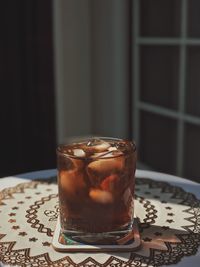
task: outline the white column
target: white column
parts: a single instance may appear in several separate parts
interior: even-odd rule
[[[120,137],[128,137],[129,133],[129,123],[128,119],[129,113],[128,101],[129,85],[129,19],[128,21],[129,8],[126,1],[118,0],[53,0],[54,20],[55,67],[56,81],[57,130],[58,134],[58,142],[62,142],[66,138],[74,136],[93,134]]]
[[[121,137],[128,137],[128,119],[129,113],[128,109],[129,73],[129,21],[128,16],[129,11],[126,1],[116,0],[97,0],[92,2],[91,9],[91,19],[92,51],[92,99],[93,121],[92,126],[95,133],[102,135]]]
[[[54,0],[53,3],[54,29],[54,45],[55,81],[56,108],[57,128],[57,142],[60,143],[66,138],[74,136],[90,134],[91,132],[91,110],[90,87],[90,29],[89,6],[89,0],[79,1],[75,0]]]

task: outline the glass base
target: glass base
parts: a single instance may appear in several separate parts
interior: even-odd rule
[[[97,233],[93,233],[77,231],[67,230],[61,230],[61,234],[62,234],[64,239],[69,240],[73,240],[76,242],[87,244],[98,245],[107,245],[105,244],[113,245],[117,244],[128,235],[133,232],[133,222],[135,221],[130,221],[132,222],[127,225],[125,225],[119,229],[118,229],[114,231]]]
[[[132,252],[138,250],[141,246],[141,240],[138,225],[138,219],[134,216],[134,223],[132,227],[132,231],[127,231],[127,229],[124,231],[118,231],[111,232],[112,242],[109,240],[105,240],[105,237],[102,238],[102,232],[100,238],[101,242],[98,245],[99,241],[95,237],[100,237],[92,233],[92,244],[90,244],[91,239],[88,243],[84,243],[87,241],[78,242],[71,239],[67,236],[61,233],[61,229],[60,220],[58,219],[54,233],[52,241],[52,246],[56,251],[63,252],[100,252]],[[117,236],[120,236],[120,239],[116,239]],[[107,238],[109,233],[105,233]],[[71,235],[70,236],[74,235],[74,231]],[[80,236],[84,239],[83,235]],[[85,236],[87,235],[85,232]],[[115,234],[119,233],[119,235]],[[114,234],[114,239],[113,237]],[[88,238],[87,239],[88,242]]]

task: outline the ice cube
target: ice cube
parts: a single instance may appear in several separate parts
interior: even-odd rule
[[[103,174],[101,175],[108,173],[112,173],[117,171],[118,172],[123,170],[125,162],[124,157],[114,157],[116,158],[98,159],[93,161],[88,165],[87,170],[88,174],[90,175],[95,173],[98,174]]]
[[[90,198],[94,201],[102,204],[108,204],[113,202],[113,197],[111,193],[107,191],[105,191],[98,189],[91,189],[89,193]]]
[[[109,158],[114,157],[123,156],[123,152],[115,150],[111,151],[108,151],[108,153],[105,153],[105,154],[100,157],[102,158]]]
[[[74,156],[79,157],[85,157],[86,154],[85,153],[82,149],[73,149],[73,152]]]
[[[109,157],[109,154],[112,152],[108,151],[103,151],[105,152],[97,152],[92,155],[91,154],[91,158],[96,158]]]
[[[108,176],[102,181],[100,186],[102,190],[108,191],[112,193],[117,193],[116,191],[120,190],[119,189],[119,179],[120,181],[119,175],[115,174],[112,174]]]
[[[110,144],[106,142],[102,142],[101,144],[95,146],[95,149],[98,151],[103,151],[107,150],[110,146]]]
[[[103,140],[99,139],[94,139],[90,141],[87,144],[85,150],[86,148],[86,151],[95,153],[96,152],[102,152],[107,150],[110,146],[111,145],[107,142]]]
[[[122,175],[112,174],[104,178],[101,182],[100,187],[102,190],[110,192],[114,196],[115,200],[117,198],[121,198],[122,194],[123,196],[124,188],[124,182],[122,177],[120,176]]]
[[[107,149],[110,151],[116,151],[117,149],[118,148],[112,146]]]
[[[67,171],[63,170],[65,171],[60,171],[59,176],[61,190],[64,190],[66,193],[67,197],[69,197],[73,200],[72,198],[79,198],[79,196],[85,194],[86,189],[86,185],[85,183],[83,174],[75,170],[71,170]]]

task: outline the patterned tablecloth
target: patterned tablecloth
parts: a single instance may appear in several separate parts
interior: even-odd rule
[[[175,177],[152,172],[137,171],[137,175],[135,193],[135,212],[140,221],[140,230],[142,241],[142,245],[141,249],[135,252],[130,253],[58,253],[50,246],[58,215],[58,198],[55,171],[50,171],[25,175],[20,177],[34,178],[34,180],[21,179],[16,177],[10,177],[0,180],[2,190],[0,192],[0,261],[3,264],[14,265],[27,267],[48,266],[56,267],[61,266],[97,266],[108,267],[121,266],[160,266],[164,265],[179,266],[188,266],[191,260],[191,266],[195,267],[199,266],[200,256],[198,250],[200,243],[200,202],[198,192],[200,193],[200,185]],[[48,177],[45,179],[40,179],[44,176]]]

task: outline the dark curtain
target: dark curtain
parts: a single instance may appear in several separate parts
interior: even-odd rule
[[[0,64],[0,152],[0,176],[10,175],[22,172],[51,168],[55,167],[55,142],[56,144],[55,121],[54,92],[53,61],[52,22],[52,4],[50,0],[25,0],[13,1],[10,0],[1,2],[0,15],[1,19]]]

